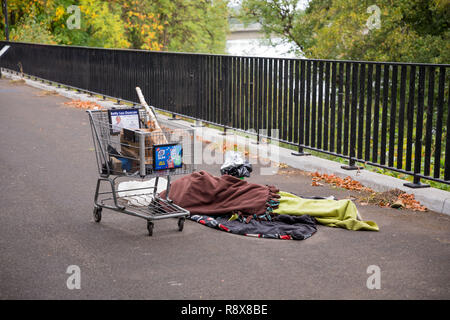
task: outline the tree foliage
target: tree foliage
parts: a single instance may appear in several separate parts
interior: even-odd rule
[[[241,18],[247,22],[256,20],[262,24],[263,30],[267,36],[276,35],[281,36],[297,45],[298,52],[309,58],[363,60],[374,61],[402,61],[415,62],[450,63],[450,1],[446,0],[334,0],[310,0],[305,10],[299,10],[299,0],[243,0]]]
[[[228,0],[113,0],[109,1],[93,0],[8,0],[8,14],[10,29],[10,40],[17,41],[116,48],[131,48],[153,50],[161,50],[214,53],[223,53],[225,49],[225,41],[228,30]],[[74,13],[67,9],[73,4],[80,9],[80,28],[68,28],[68,21]],[[4,39],[4,18],[2,13],[0,24],[1,30],[0,39]]]

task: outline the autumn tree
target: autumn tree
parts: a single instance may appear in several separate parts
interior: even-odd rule
[[[153,50],[220,53],[225,52],[225,43],[228,30],[228,0],[113,0],[107,1],[91,0],[8,0],[11,40],[18,41],[102,47],[131,48]],[[69,28],[67,22],[74,13],[67,9],[73,5],[80,9],[80,26],[76,28]],[[4,20],[3,15],[0,20],[1,33],[0,39],[4,39]]]
[[[154,50],[175,51],[221,53],[225,52],[225,43],[228,30],[228,0],[145,0],[139,1],[113,0],[122,6],[123,11],[122,15],[129,40],[133,48]]]
[[[163,45],[160,41],[160,36],[163,30],[163,26],[161,22],[160,16],[157,12],[157,7],[155,1],[146,0],[142,1],[132,0],[133,1],[125,0],[114,0],[122,9],[122,19],[126,32],[126,36],[131,48],[140,49],[154,50],[158,51],[163,49]]]

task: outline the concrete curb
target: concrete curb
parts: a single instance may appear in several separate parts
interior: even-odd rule
[[[340,177],[349,177],[376,191],[385,191],[397,188],[411,194],[414,194],[415,198],[429,209],[436,212],[450,215],[450,192],[445,191],[434,188],[414,189],[403,186],[404,180],[364,170],[356,171],[348,171],[341,168],[341,164],[333,161],[312,156],[306,156],[300,157],[291,155],[292,150],[280,147],[276,145],[270,145],[262,143],[257,145],[250,142],[255,140],[243,136],[232,134],[223,135],[223,132],[216,129],[204,127],[194,127],[197,138],[211,141],[220,145],[224,143],[231,144],[235,143],[248,149],[251,155],[269,155],[272,163],[271,170],[261,173],[267,175],[275,173],[278,168],[275,163],[284,163],[294,168],[310,172],[317,171],[321,173],[334,174]],[[89,95],[68,90],[40,82],[18,76],[2,69],[2,75],[13,80],[23,79],[29,85],[43,90],[54,91],[60,95],[72,99],[78,99],[84,101],[91,101],[107,108],[120,107],[125,105],[118,105],[111,101],[105,101]],[[191,126],[190,122],[182,120],[175,120],[185,125]],[[170,118],[160,114],[161,118],[166,119]]]

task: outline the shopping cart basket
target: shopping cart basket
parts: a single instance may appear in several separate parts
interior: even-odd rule
[[[149,235],[153,235],[154,221],[167,218],[178,218],[178,230],[183,231],[185,218],[189,215],[188,211],[177,205],[169,198],[171,176],[175,175],[190,174],[195,170],[194,159],[194,129],[172,121],[158,119],[161,130],[152,132],[144,127],[145,109],[141,107],[123,108],[92,110],[87,111],[89,116],[99,174],[95,192],[93,213],[95,222],[100,222],[103,208],[109,209],[147,220],[147,227]],[[120,118],[134,124],[134,129],[121,128]],[[162,187],[166,192],[166,199],[159,197],[158,193]],[[166,182],[166,188],[160,182]]]

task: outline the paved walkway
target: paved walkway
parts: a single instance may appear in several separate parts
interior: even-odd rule
[[[97,171],[87,115],[81,110],[63,105],[68,100],[60,96],[45,96],[40,90],[1,79],[0,84],[0,173],[2,177],[0,188],[0,299],[7,299],[221,299],[450,299],[450,216],[431,212],[416,212],[357,205],[364,219],[377,221],[381,232],[358,232],[319,226],[316,234],[306,241],[288,241],[252,238],[228,234],[187,221],[183,232],[178,232],[175,219],[156,221],[153,238],[147,236],[145,221],[104,210],[102,222],[98,224],[92,220],[93,197]],[[311,178],[298,171],[287,175],[282,169],[277,176],[252,176],[249,181],[276,185],[283,190],[305,195],[334,195],[341,199],[352,194],[348,191],[324,187],[311,187]],[[65,284],[69,276],[66,272],[69,265],[78,265],[81,271],[81,290],[69,290]],[[368,278],[367,267],[377,265],[381,271],[381,289],[368,290],[366,283]],[[219,165],[199,167],[219,176]]]

